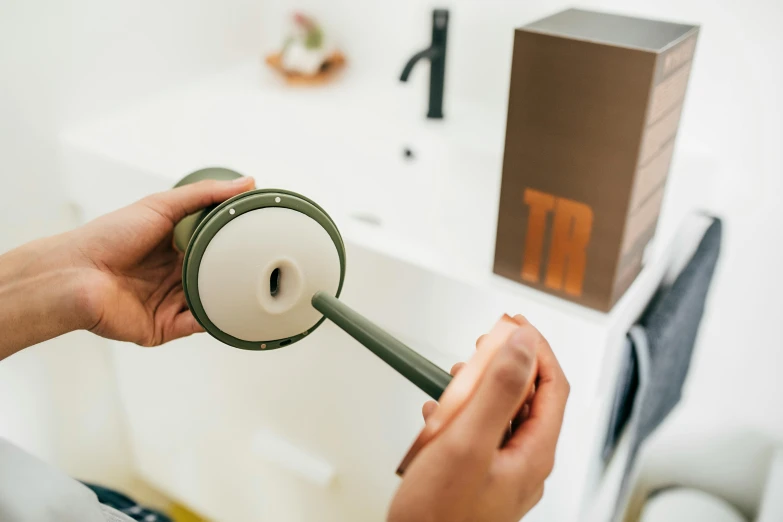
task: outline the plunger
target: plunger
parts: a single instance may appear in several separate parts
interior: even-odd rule
[[[343,330],[432,398],[438,400],[452,378],[448,373],[339,300],[345,276],[346,256],[343,240],[334,222],[318,204],[297,193],[276,189],[257,189],[236,196],[218,205],[189,216],[176,225],[174,232],[175,245],[184,252],[182,282],[189,307],[196,319],[211,336],[232,347],[249,350],[273,350],[289,346],[307,337],[327,319]],[[229,180],[241,177],[239,173],[224,168],[209,168],[194,172],[181,180],[179,186],[207,179]]]

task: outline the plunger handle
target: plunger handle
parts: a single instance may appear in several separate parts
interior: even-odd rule
[[[312,299],[313,307],[419,388],[435,400],[439,399],[452,377],[439,367],[331,295],[324,292],[317,292]]]
[[[186,217],[179,222],[174,228],[174,244],[179,251],[185,252],[193,234],[199,224],[217,205],[212,205]],[[231,180],[243,177],[241,174],[229,169],[215,167],[198,170],[186,176],[175,185],[175,188],[209,179],[216,180]]]

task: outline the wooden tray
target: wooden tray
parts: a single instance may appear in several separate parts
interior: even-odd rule
[[[267,56],[265,62],[276,71],[281,74],[286,82],[291,85],[320,85],[331,81],[345,66],[346,60],[343,54],[339,52],[334,52],[323,64],[319,72],[313,75],[305,75],[284,70],[281,65],[282,59],[281,54],[278,53]]]

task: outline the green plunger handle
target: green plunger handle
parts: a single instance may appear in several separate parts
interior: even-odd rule
[[[186,217],[175,225],[173,234],[175,247],[182,252],[186,251],[191,238],[199,224],[217,205],[212,205]],[[179,181],[175,186],[175,188],[209,179],[216,180],[231,180],[243,177],[241,174],[229,169],[215,167],[202,169],[189,174]]]
[[[439,399],[452,377],[439,367],[331,295],[324,292],[317,292],[312,299],[312,304],[317,310],[419,388],[435,400]]]

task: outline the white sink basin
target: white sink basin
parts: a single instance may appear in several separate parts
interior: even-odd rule
[[[290,90],[269,82],[255,64],[238,68],[192,88],[130,107],[64,133],[67,154],[75,148],[140,168],[172,184],[188,172],[207,166],[225,166],[256,178],[258,187],[279,187],[300,192],[321,204],[334,217],[344,234],[361,236],[366,242],[404,259],[486,268],[494,234],[494,215],[499,184],[503,126],[477,110],[464,109],[440,121],[422,119],[412,86],[402,84],[396,89],[379,90],[369,82],[311,90]],[[483,253],[477,258],[455,255],[454,248],[463,248],[466,239],[480,242],[470,251]],[[123,194],[136,197],[142,194],[130,187]],[[456,227],[464,231],[457,238],[453,232]]]

